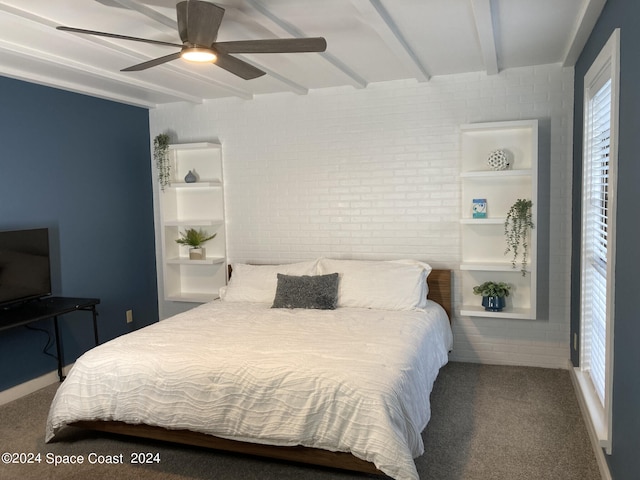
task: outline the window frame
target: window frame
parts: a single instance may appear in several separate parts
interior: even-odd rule
[[[612,412],[614,361],[614,328],[615,312],[614,308],[615,282],[615,256],[618,150],[620,35],[620,29],[616,29],[611,36],[585,75],[584,82],[583,138],[582,219],[581,246],[580,343],[580,366],[577,370],[578,381],[600,446],[610,455],[612,450]],[[606,229],[607,233],[606,293],[605,369],[604,388],[604,405],[602,404],[585,366],[585,350],[587,330],[585,323],[584,304],[583,299],[585,288],[584,284],[587,265],[585,246],[590,241],[586,239],[586,217],[588,213],[584,203],[590,201],[587,197],[591,161],[589,144],[592,138],[589,131],[590,102],[608,80],[611,80],[610,145],[609,144]]]

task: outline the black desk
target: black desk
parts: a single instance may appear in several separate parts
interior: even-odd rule
[[[97,325],[97,316],[96,305],[100,303],[100,299],[90,298],[46,297],[43,299],[32,301],[5,309],[0,309],[0,331],[9,329],[46,319],[53,318],[54,322],[56,346],[57,351],[58,373],[61,383],[64,378],[62,370],[63,368],[63,362],[61,344],[58,323],[58,316],[77,311],[92,311],[95,345],[99,344]]]

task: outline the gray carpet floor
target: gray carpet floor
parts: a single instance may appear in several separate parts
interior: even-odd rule
[[[421,480],[599,480],[600,476],[570,379],[568,371],[536,368],[450,363],[442,369],[432,393],[432,419],[423,433],[426,453],[415,460]],[[192,480],[207,479],[224,480],[251,479],[368,480],[380,477],[307,466],[109,435],[66,428],[53,443],[45,444],[43,438],[48,407],[57,387],[53,385],[21,399],[0,407],[0,453],[8,452],[41,454],[41,462],[20,465],[0,463],[0,480],[89,479]],[[85,459],[92,452],[99,455],[124,456],[124,465],[89,465]],[[85,464],[52,466],[46,462],[54,455],[84,455]],[[137,451],[157,454],[158,463],[131,465],[130,459]]]

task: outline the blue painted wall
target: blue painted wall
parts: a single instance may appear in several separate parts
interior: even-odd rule
[[[579,331],[579,279],[581,172],[582,164],[582,124],[584,75],[616,27],[621,29],[620,104],[619,130],[618,187],[615,289],[615,309],[613,401],[613,446],[612,455],[607,457],[612,477],[617,480],[638,478],[640,470],[640,375],[640,323],[638,319],[638,275],[640,271],[640,256],[638,252],[638,239],[640,235],[640,224],[638,220],[638,186],[640,182],[640,86],[640,57],[637,52],[640,41],[640,3],[636,0],[608,0],[594,30],[577,63],[575,71],[574,166],[573,218],[572,305],[572,334]],[[578,359],[577,352],[572,352],[572,360],[576,366]]]
[[[53,293],[57,295],[101,298],[98,323],[102,342],[158,320],[148,110],[6,78],[0,77],[0,230],[42,227],[49,227],[52,261]],[[0,333],[0,391],[55,370],[57,361],[42,353],[48,335],[21,327]],[[93,345],[91,314],[80,312],[64,316],[61,321],[65,363],[69,364]],[[133,309],[134,324],[126,324],[125,311]],[[36,326],[52,331],[52,321],[44,321]]]

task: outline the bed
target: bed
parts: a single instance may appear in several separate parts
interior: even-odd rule
[[[46,428],[46,442],[51,442],[62,428],[72,426],[358,471],[383,474],[399,480],[416,480],[418,476],[413,459],[424,452],[421,433],[430,419],[429,394],[439,370],[447,361],[453,340],[449,323],[451,278],[449,270],[432,270],[428,264],[411,260],[385,262],[322,259],[285,265],[235,265],[232,278],[219,299],[98,346],[78,359],[52,402]]]

